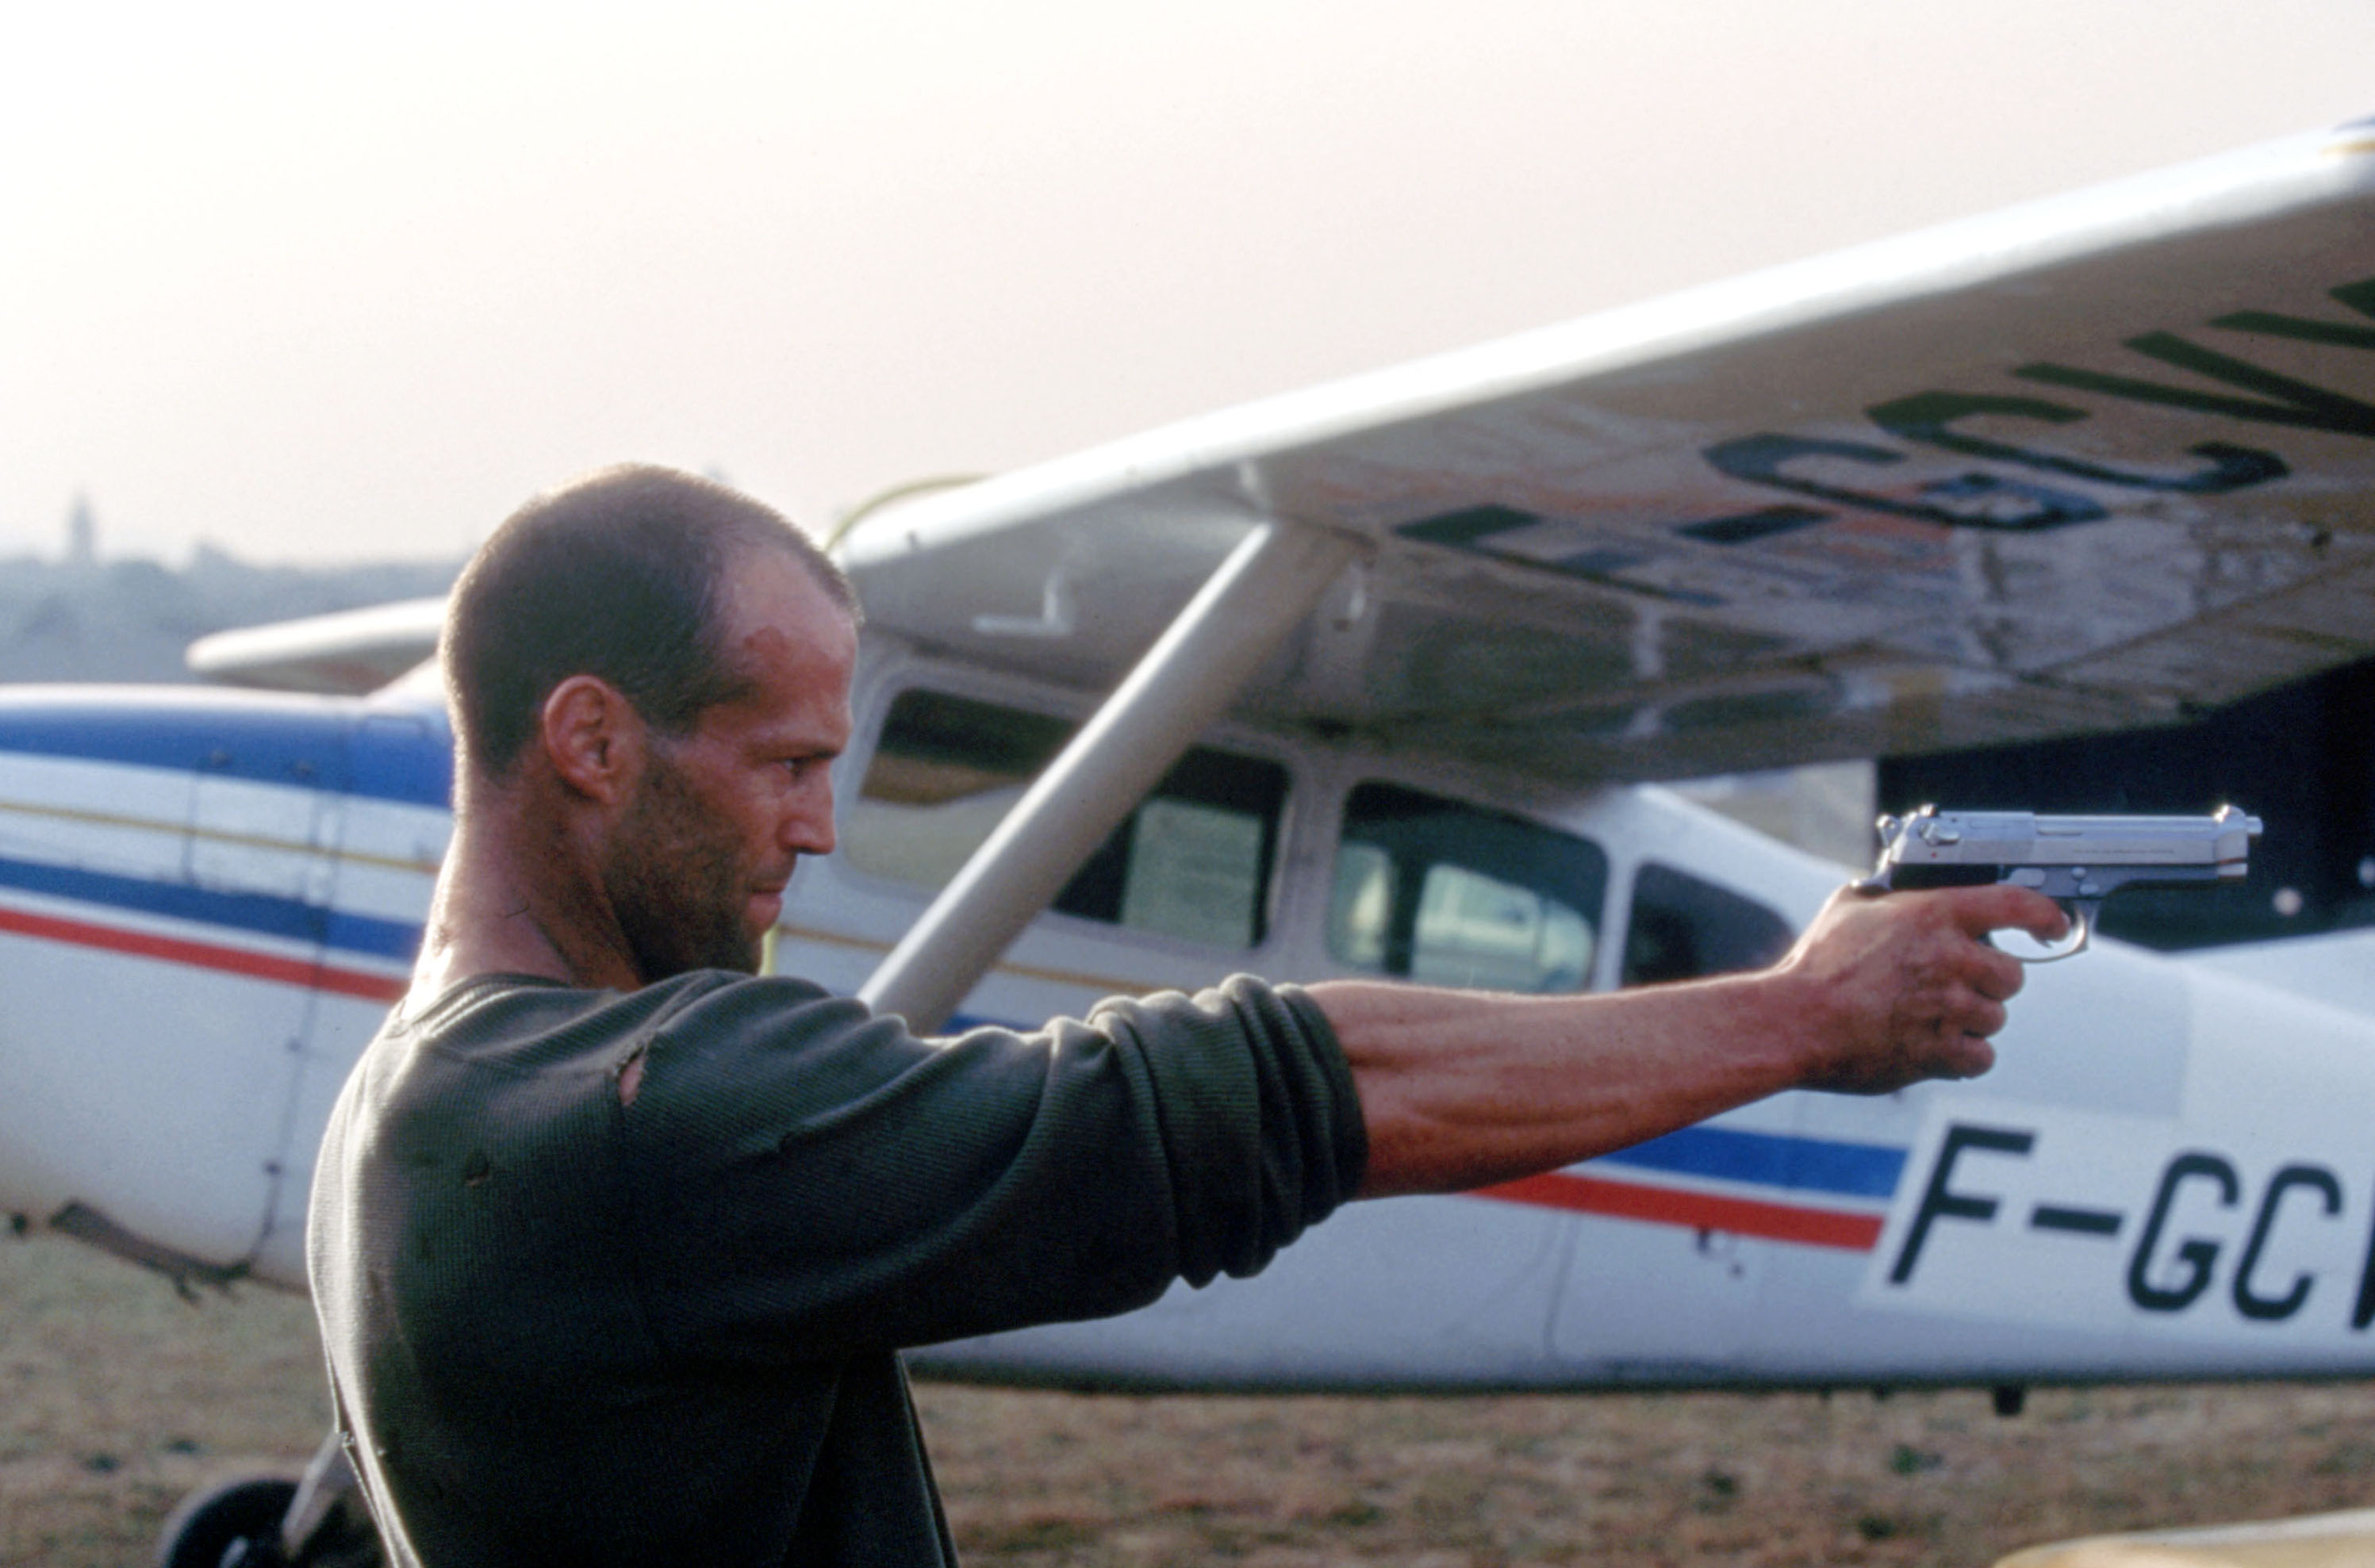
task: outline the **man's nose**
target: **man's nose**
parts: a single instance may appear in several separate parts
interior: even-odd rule
[[[809,789],[798,793],[786,819],[786,846],[797,853],[810,855],[830,855],[836,843],[833,791],[828,778]]]

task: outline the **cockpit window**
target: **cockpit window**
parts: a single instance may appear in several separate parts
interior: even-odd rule
[[[1763,967],[1783,956],[1795,937],[1791,926],[1776,911],[1729,890],[1656,862],[1644,862],[1637,874],[1625,937],[1622,984],[1631,986]]]
[[[1370,782],[1354,788],[1347,801],[1335,867],[1328,928],[1329,949],[1347,965],[1429,984],[1524,992],[1575,991],[1589,983],[1608,866],[1603,853],[1589,841],[1522,819],[1396,785]]]
[[[1082,867],[1052,904],[1061,913],[1216,947],[1249,948],[1262,941],[1287,772],[1279,763],[1214,749],[1190,749]],[[864,781],[838,825],[841,853],[858,870],[934,890],[945,886],[1072,735],[1075,724],[1042,713],[921,689],[904,691],[893,701]]]

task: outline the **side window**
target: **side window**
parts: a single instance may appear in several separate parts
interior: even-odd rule
[[[1211,749],[1193,748],[1093,855],[1052,904],[1062,913],[1213,946],[1246,948],[1262,940],[1287,773],[1278,763]],[[894,699],[859,792],[838,823],[841,852],[857,870],[936,890],[946,885],[1078,727],[1045,714],[924,690],[909,690]]]
[[[853,867],[871,874],[935,890],[947,884],[1068,738],[1072,726],[1048,716],[912,689],[895,697],[857,799],[844,808],[837,827],[840,853]]]
[[[1637,875],[1625,946],[1622,985],[1633,986],[1761,967],[1779,958],[1795,939],[1792,928],[1777,912],[1731,890],[1656,862],[1645,862]]]
[[[1596,844],[1519,819],[1394,785],[1372,783],[1357,786],[1348,797],[1335,867],[1328,927],[1329,951],[1347,965],[1429,984],[1526,992],[1574,991],[1589,982],[1607,860]]]

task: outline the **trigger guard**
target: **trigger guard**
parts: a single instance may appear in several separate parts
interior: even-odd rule
[[[2057,961],[2074,956],[2086,949],[2090,937],[2095,911],[2090,900],[2062,906],[2072,921],[2072,929],[2060,946],[2040,945],[2044,949],[2036,955],[2025,955],[2008,950],[1990,934],[1990,943],[2019,962],[2033,965]]]

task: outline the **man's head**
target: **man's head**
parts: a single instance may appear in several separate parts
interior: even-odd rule
[[[751,970],[798,857],[833,847],[830,762],[846,742],[857,615],[846,579],[774,513],[721,486],[667,469],[616,468],[534,501],[504,523],[467,569],[450,601],[443,644],[464,765],[493,792],[469,791],[511,822],[526,902],[579,973],[644,982],[701,966]]]
[[[736,560],[751,551],[781,551],[801,565],[833,602],[855,620],[857,602],[845,576],[798,528],[771,508],[727,487],[684,472],[653,466],[621,465],[536,497],[510,516],[476,553],[449,598],[440,649],[464,760],[489,779],[508,775],[552,690],[572,675],[593,675],[623,693],[645,721],[666,736],[685,735],[703,708],[735,694],[746,675],[725,659],[717,608]]]

